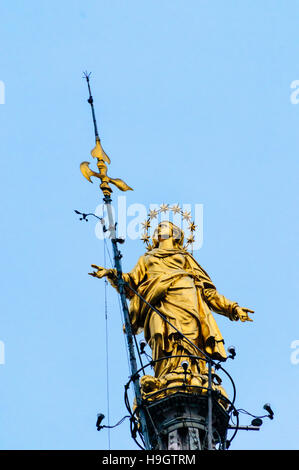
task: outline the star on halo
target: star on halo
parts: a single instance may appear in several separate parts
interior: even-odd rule
[[[169,204],[163,204],[165,203],[161,204],[160,209],[161,212],[167,212],[169,209]]]
[[[143,224],[141,224],[144,229],[147,230],[150,226],[150,221],[148,220],[145,221],[141,223]]]
[[[190,222],[188,227],[191,232],[194,232],[195,231],[197,226],[193,223],[195,222]]]
[[[171,209],[175,215],[177,213],[179,214],[181,213],[181,209],[179,205],[178,204],[173,206],[172,207]]]
[[[191,213],[187,211],[186,211],[182,213],[183,219],[190,221],[191,217]]]
[[[187,240],[187,243],[190,244],[194,243],[195,239],[194,235],[193,234],[189,236]]]
[[[148,234],[146,232],[142,235],[141,239],[144,243],[148,243],[150,238]]]
[[[152,210],[150,210],[148,216],[151,218],[149,219],[153,219],[156,218],[158,214],[158,210],[154,209]]]

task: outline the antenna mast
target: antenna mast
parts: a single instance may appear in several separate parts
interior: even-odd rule
[[[101,181],[100,187],[104,196],[103,200],[107,209],[110,236],[113,252],[114,265],[116,269],[117,277],[117,282],[125,324],[125,329],[131,372],[131,377],[133,384],[141,427],[141,433],[144,439],[146,449],[151,449],[148,433],[144,407],[143,406],[139,382],[139,377],[133,340],[134,340],[125,293],[121,259],[122,256],[117,244],[124,241],[116,236],[116,225],[113,218],[112,207],[112,201],[111,196],[112,190],[110,183],[114,184],[117,188],[123,191],[132,190],[125,182],[120,179],[113,179],[107,176],[107,163],[110,164],[110,159],[103,150],[98,133],[97,125],[92,95],[90,85],[90,73],[85,72],[84,77],[87,82],[89,94],[88,102],[91,106],[93,123],[96,142],[96,147],[91,151],[91,155],[97,159],[97,165],[99,173],[94,172],[90,170],[88,162],[83,162],[80,167],[82,173],[91,183],[90,176],[99,178]]]

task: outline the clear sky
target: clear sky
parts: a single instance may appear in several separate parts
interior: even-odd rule
[[[95,221],[80,222],[72,210],[93,211],[102,202],[98,187],[85,181],[79,170],[80,161],[89,160],[94,140],[83,70],[92,71],[92,84],[102,144],[111,158],[110,175],[124,179],[135,191],[127,194],[127,205],[158,203],[203,204],[203,247],[194,255],[215,282],[218,290],[229,298],[255,310],[254,323],[233,323],[217,315],[217,320],[227,344],[237,347],[237,359],[227,365],[238,389],[237,406],[259,415],[265,402],[270,402],[275,412],[275,421],[266,420],[260,432],[239,432],[232,449],[298,449],[298,354],[291,362],[291,344],[299,338],[298,311],[298,195],[299,105],[291,104],[291,83],[299,78],[298,1],[168,0],[121,0],[2,1],[0,6],[0,80],[5,87],[5,104],[0,104],[1,186],[1,287],[0,340],[5,349],[5,363],[0,366],[0,449],[108,449],[108,432],[96,432],[95,422],[98,411],[108,415],[104,283],[87,275],[91,263],[104,264],[103,242],[95,236]],[[109,403],[111,425],[127,414],[123,402],[123,388],[129,374],[117,294],[108,287]],[[145,248],[141,241],[128,239],[122,248],[124,271],[130,271]],[[135,449],[127,421],[111,433],[111,449]],[[251,423],[244,417],[241,424]],[[119,192],[112,193],[115,201]]]

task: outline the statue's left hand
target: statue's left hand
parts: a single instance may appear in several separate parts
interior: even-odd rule
[[[254,313],[254,311],[250,309],[246,308],[243,308],[239,306],[237,306],[235,310],[235,312],[240,320],[243,322],[248,321],[253,321],[248,315],[248,313]]]

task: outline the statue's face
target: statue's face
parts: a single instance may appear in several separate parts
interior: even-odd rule
[[[158,240],[166,239],[172,237],[172,228],[170,224],[166,221],[167,222],[161,222],[158,227],[157,230]]]

